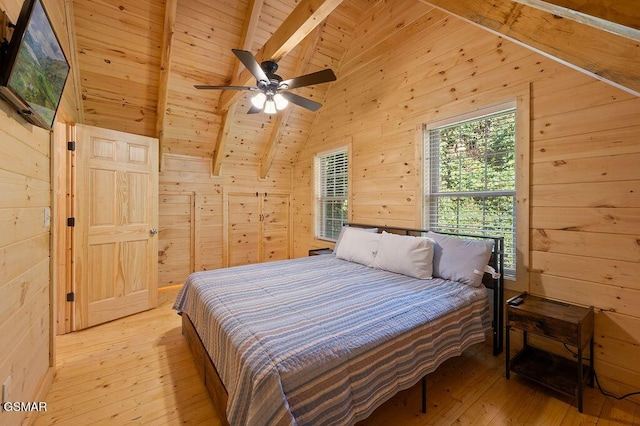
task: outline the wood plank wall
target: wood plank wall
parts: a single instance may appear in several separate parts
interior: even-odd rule
[[[352,167],[350,219],[357,222],[414,227],[421,225],[421,126],[429,121],[446,118],[512,98],[524,86],[531,86],[530,282],[528,288],[531,292],[570,302],[597,307],[595,367],[603,387],[617,394],[640,390],[640,365],[636,360],[640,343],[640,240],[640,168],[640,99],[589,77],[463,21],[411,0],[392,2],[377,2],[363,16],[333,87],[294,169],[294,255],[303,257],[309,248],[330,245],[313,239],[312,163],[314,154],[352,142]]]
[[[11,401],[37,401],[37,395],[44,382],[51,379],[53,373],[50,369],[50,268],[49,227],[44,225],[44,210],[51,207],[49,155],[50,151],[49,132],[28,124],[18,116],[12,106],[0,101],[0,279],[0,383],[4,383],[9,375],[11,382],[9,392]],[[20,424],[26,413],[0,411],[0,423],[4,425]]]
[[[182,283],[189,272],[214,269],[226,266],[224,239],[225,232],[224,209],[225,192],[236,191],[268,193],[289,193],[291,186],[291,168],[285,167],[274,168],[264,180],[258,179],[257,167],[231,163],[225,165],[220,177],[212,176],[211,159],[164,153],[162,170],[160,174],[159,263],[159,288]],[[290,243],[286,242],[288,251]],[[255,241],[249,244],[257,245]]]
[[[51,137],[49,132],[31,125],[17,115],[12,106],[0,100],[0,384],[11,375],[10,396],[11,401],[43,401],[53,376],[52,359],[54,355],[52,335],[50,299],[53,288],[51,273],[50,226],[44,226],[44,211],[52,207]],[[58,1],[44,0],[44,4],[65,51],[69,51],[64,4]],[[74,121],[76,111],[75,94],[70,76],[66,86],[58,115]],[[16,23],[23,1],[9,0],[0,0],[0,8]],[[21,424],[27,417],[27,413],[0,411],[0,424],[6,425]]]

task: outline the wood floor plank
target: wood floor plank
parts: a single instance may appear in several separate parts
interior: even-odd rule
[[[221,425],[196,369],[185,339],[181,334],[181,320],[171,308],[177,289],[173,288],[164,294],[159,308],[57,338],[57,373],[46,399],[47,411],[39,414],[34,425],[61,425],[65,426],[138,424],[143,425]],[[479,344],[470,348],[460,356],[448,360],[427,377],[428,413],[420,413],[420,383],[397,394],[374,411],[370,417],[358,423],[359,426],[392,425],[422,426],[427,425],[596,425],[640,425],[640,406],[626,400],[619,401],[601,394],[598,389],[585,389],[584,413],[578,413],[574,399],[546,390],[515,374],[507,381],[504,376],[504,355],[493,357],[489,344]]]

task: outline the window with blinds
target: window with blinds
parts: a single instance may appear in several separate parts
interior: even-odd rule
[[[509,109],[438,127],[427,126],[425,133],[425,195],[424,200],[425,226],[434,230],[505,237],[505,275],[515,276],[516,259],[515,254],[516,211],[515,200],[515,167],[516,109]]]
[[[343,225],[347,223],[348,175],[348,154],[346,149],[320,154],[315,157],[315,183],[316,205],[316,238],[336,241]]]

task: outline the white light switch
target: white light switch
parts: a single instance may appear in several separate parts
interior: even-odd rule
[[[51,212],[50,207],[45,207],[44,210],[44,227],[49,227],[51,223]]]

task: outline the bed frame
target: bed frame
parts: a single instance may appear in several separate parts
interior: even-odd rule
[[[213,362],[207,352],[193,324],[186,313],[182,313],[182,333],[185,337],[194,359],[198,373],[203,381],[223,426],[229,424],[226,417],[226,410],[228,399],[228,394]],[[502,302],[504,295],[504,272],[503,268],[504,254],[504,241],[502,237],[493,237],[465,234],[438,232],[442,234],[479,239],[492,240],[494,245],[489,265],[493,267],[499,274],[499,278],[494,278],[489,274],[485,273],[483,277],[483,284],[488,288],[493,290],[493,317],[492,321],[493,337],[493,353],[495,357],[503,351],[503,315]],[[378,228],[378,232],[384,231],[401,235],[422,236],[429,230],[381,226],[349,223],[347,226],[369,228]],[[421,382],[422,401],[421,406],[422,413],[426,413],[426,375]]]

